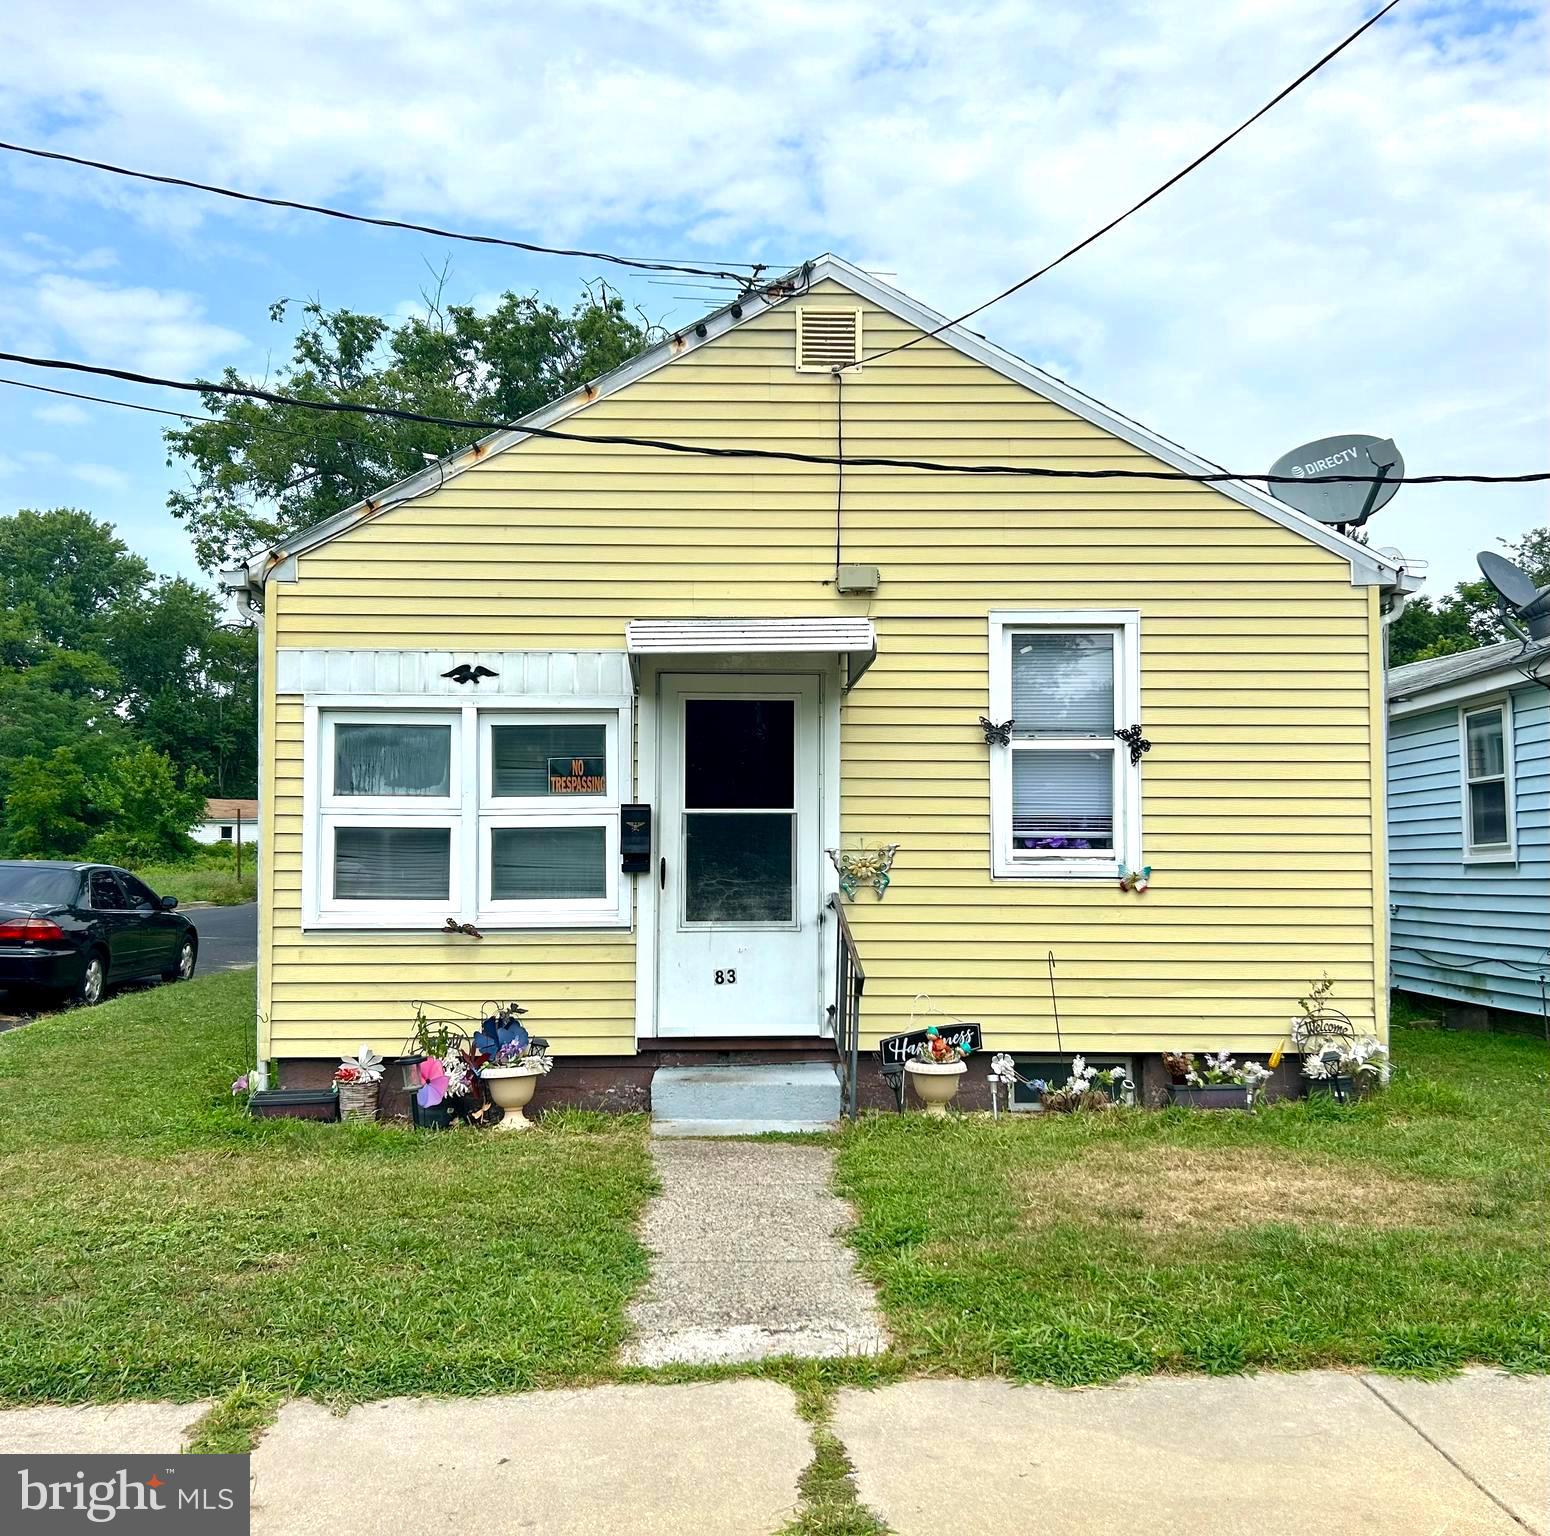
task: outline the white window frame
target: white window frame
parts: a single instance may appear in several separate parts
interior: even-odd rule
[[[486,929],[577,929],[630,926],[632,887],[618,872],[621,804],[630,798],[632,702],[618,697],[566,699],[562,708],[551,696],[524,708],[515,698],[450,707],[445,699],[357,696],[310,696],[305,700],[303,736],[303,929],[420,930],[439,928],[448,917]],[[499,825],[601,824],[605,829],[606,898],[555,902],[495,901],[490,898],[491,829]],[[334,896],[334,828],[338,826],[445,826],[451,829],[450,893],[443,902],[342,900]],[[338,796],[333,791],[334,727],[343,723],[451,723],[451,765],[447,797]],[[497,799],[491,793],[492,725],[602,723],[605,729],[608,794],[601,796],[540,796]]]
[[[1467,864],[1514,863],[1517,858],[1514,765],[1513,708],[1510,694],[1467,702],[1459,706],[1459,740],[1461,783],[1461,829],[1463,862]],[[1470,777],[1468,725],[1471,716],[1497,713],[1501,721],[1503,750],[1503,774],[1475,778]],[[1500,844],[1474,844],[1472,840],[1473,819],[1470,793],[1473,785],[1496,782],[1499,776],[1503,786],[1507,840]]]
[[[1093,750],[1103,743],[1076,739],[990,747],[992,875],[995,879],[1073,883],[1117,879],[1121,863],[1132,871],[1142,868],[1142,810],[1140,766],[1131,764],[1128,749],[1116,738],[1112,739],[1114,774],[1114,849],[1106,850],[1015,851],[1013,847],[1013,755],[1015,751]],[[1140,721],[1140,617],[1138,610],[994,610],[989,616],[989,718],[998,723],[1011,717],[1011,639],[1019,632],[1110,634],[1114,644],[1114,701],[1116,730]]]

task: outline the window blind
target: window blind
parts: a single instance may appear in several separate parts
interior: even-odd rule
[[[491,896],[493,900],[559,900],[604,899],[607,894],[606,832],[602,824],[558,827],[496,827],[491,831]]]
[[[492,792],[495,798],[550,797],[551,760],[558,760],[567,777],[574,777],[569,770],[576,760],[585,764],[585,777],[606,777],[606,730],[603,724],[570,723],[551,725],[497,725],[492,727]]]
[[[334,895],[340,900],[447,900],[450,894],[450,829],[443,827],[366,827],[340,826],[335,828],[334,855]]]
[[[1018,851],[1104,849],[1113,848],[1113,751],[1013,750],[1013,847]]]
[[[1115,726],[1114,691],[1115,652],[1113,635],[1104,633],[1077,634],[1028,632],[1011,635],[1011,705],[1016,735],[1111,736]]]

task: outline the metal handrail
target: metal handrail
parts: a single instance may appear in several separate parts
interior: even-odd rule
[[[854,1122],[858,1115],[859,1021],[865,978],[854,939],[845,916],[842,899],[837,892],[829,897],[827,905],[835,913],[837,930],[836,953],[836,998],[830,1010],[833,1018],[835,1047],[839,1058],[842,1082],[842,1112]]]

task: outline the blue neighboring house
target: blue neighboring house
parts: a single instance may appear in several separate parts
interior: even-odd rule
[[[1550,683],[1550,640],[1523,645],[1514,641],[1394,668],[1389,675],[1388,811],[1391,980],[1394,988],[1447,1002],[1453,1021],[1478,1027],[1490,1019],[1485,1009],[1526,1016],[1550,1029],[1544,993],[1550,985],[1550,688],[1528,675],[1536,670]]]

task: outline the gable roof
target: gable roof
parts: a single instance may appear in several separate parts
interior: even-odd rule
[[[1392,669],[1388,677],[1386,692],[1391,704],[1403,704],[1408,714],[1416,708],[1495,692],[1530,681],[1529,673],[1550,657],[1550,640],[1532,642],[1526,647],[1516,639],[1474,649],[1411,663]],[[1435,694],[1439,697],[1423,700],[1423,696]]]
[[[945,317],[836,255],[825,254],[755,293],[742,296],[592,382],[465,448],[457,451],[368,498],[249,558],[243,565],[221,574],[222,585],[234,590],[261,583],[284,562],[328,542],[369,517],[445,485],[446,481],[485,459],[525,440],[534,428],[548,428],[795,297],[829,279],[924,332],[946,327],[934,338],[1173,468],[1191,474],[1220,473],[1219,468],[970,330],[947,323]],[[1358,542],[1241,482],[1221,481],[1213,489],[1351,563],[1353,585],[1380,585],[1406,591],[1418,590],[1422,581],[1399,559]]]

